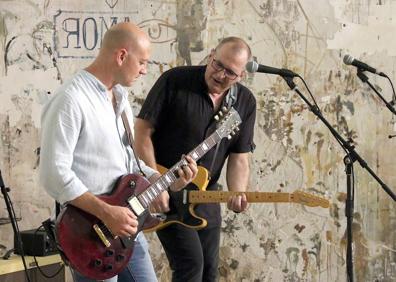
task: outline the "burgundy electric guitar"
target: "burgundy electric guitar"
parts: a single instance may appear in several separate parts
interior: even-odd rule
[[[158,179],[155,183],[151,184],[143,177],[137,174],[130,174],[121,176],[111,194],[98,196],[102,200],[111,205],[126,206],[134,212],[138,219],[138,231],[135,236],[127,237],[115,237],[98,218],[82,210],[70,205],[63,209],[57,219],[56,228],[56,234],[59,247],[66,264],[68,264],[74,269],[83,275],[91,279],[102,280],[115,276],[125,268],[132,254],[136,235],[142,230],[158,225],[160,220],[151,215],[148,209],[151,203],[177,179],[177,170],[187,162],[182,159]],[[237,130],[241,120],[237,112],[232,107],[219,122],[217,129],[197,147],[188,154],[193,160],[198,160],[225,137],[231,138],[232,133]]]

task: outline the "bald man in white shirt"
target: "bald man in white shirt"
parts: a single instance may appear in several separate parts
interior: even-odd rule
[[[148,36],[139,28],[131,23],[122,23],[113,26],[106,32],[99,55],[86,69],[80,71],[61,87],[56,94],[43,109],[42,120],[40,179],[47,192],[61,204],[71,204],[97,217],[107,226],[113,235],[120,236],[136,235],[138,223],[135,214],[127,207],[111,205],[99,199],[97,195],[111,192],[116,181],[122,175],[139,172],[136,160],[128,143],[121,115],[124,110],[133,129],[133,118],[132,111],[127,99],[128,93],[123,86],[129,87],[142,75],[147,74],[147,65],[150,54],[150,42]],[[157,281],[148,251],[147,244],[143,234],[138,234],[133,254],[127,268],[117,276],[105,281]],[[188,165],[178,171],[180,178],[169,188],[176,191],[181,189],[194,178],[197,172],[196,162],[186,156]],[[142,169],[151,183],[159,177],[158,172],[140,162]],[[75,272],[74,277],[78,282],[91,280]]]

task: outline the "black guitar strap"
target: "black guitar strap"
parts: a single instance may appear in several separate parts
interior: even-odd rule
[[[238,86],[237,84],[233,84],[229,90],[226,97],[225,98],[225,105],[227,109],[227,113],[230,109],[235,103],[237,99],[238,90]],[[212,171],[214,166],[214,163],[216,159],[219,147],[220,147],[221,142],[218,142],[216,146],[214,155],[210,166],[209,173],[209,179],[210,181]]]
[[[132,149],[133,154],[140,172],[142,176],[146,177],[146,176],[141,167],[139,158],[138,158],[133,145],[134,141],[133,135],[131,130],[129,122],[125,111],[123,111],[121,115],[121,116],[125,130],[128,140],[129,144]]]

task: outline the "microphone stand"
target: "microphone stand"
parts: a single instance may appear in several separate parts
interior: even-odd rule
[[[395,202],[396,200],[396,196],[390,189],[374,172],[367,164],[364,160],[355,150],[355,146],[350,144],[352,140],[346,141],[326,119],[321,113],[319,108],[311,104],[301,92],[293,81],[293,77],[282,77],[287,83],[291,90],[294,90],[308,106],[311,112],[315,114],[326,126],[347,152],[346,156],[344,158],[345,170],[347,182],[347,197],[345,207],[345,213],[347,220],[347,249],[346,253],[347,271],[347,281],[353,282],[353,268],[352,245],[353,236],[352,235],[352,228],[354,208],[353,176],[353,162],[358,161],[361,166],[367,170]]]
[[[396,111],[394,107],[393,106],[394,104],[393,100],[392,102],[387,102],[386,100],[377,90],[370,82],[368,78],[364,73],[364,70],[358,68],[357,72],[357,76],[359,77],[362,82],[367,83],[372,90],[376,93],[385,104],[388,109],[395,115],[396,115]]]
[[[6,187],[5,186],[2,176],[1,171],[0,169],[0,185],[1,191],[3,195],[6,206],[12,226],[15,236],[17,239],[17,246],[18,250],[21,255],[22,260],[25,271],[25,275],[28,282],[30,282],[31,281],[27,271],[27,266],[26,261],[24,255],[24,251],[22,242],[14,210],[12,204],[11,200],[9,197],[8,192],[10,192],[10,188]],[[14,249],[13,249],[9,251],[11,252],[5,255],[6,259],[11,254]]]

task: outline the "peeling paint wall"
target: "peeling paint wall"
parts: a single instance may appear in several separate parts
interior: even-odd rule
[[[358,79],[354,68],[342,64],[343,55],[349,54],[378,68],[395,81],[396,43],[394,32],[396,25],[396,1],[282,0],[201,0],[153,1],[101,0],[71,1],[49,0],[2,0],[0,6],[0,166],[5,182],[11,189],[11,195],[21,230],[36,228],[51,214],[54,204],[39,185],[37,168],[39,163],[40,113],[42,107],[59,85],[79,69],[89,64],[101,44],[101,36],[112,23],[129,20],[137,23],[149,34],[154,46],[148,74],[131,89],[130,101],[137,112],[148,91],[160,73],[176,65],[205,63],[208,54],[221,38],[232,35],[240,36],[250,44],[257,60],[263,64],[291,69],[304,77],[325,117],[346,139],[353,138],[357,150],[377,175],[395,192],[396,139],[389,139],[388,135],[395,134],[395,120],[375,93]],[[330,209],[292,204],[275,203],[251,204],[249,211],[239,216],[224,210],[220,255],[220,281],[346,281],[345,253],[346,239],[345,201],[346,183],[343,160],[345,153],[327,129],[311,112],[299,96],[289,88],[280,77],[261,74],[249,74],[244,83],[254,91],[258,104],[255,138],[257,148],[252,159],[251,190],[294,193],[297,189],[330,199]],[[396,206],[367,171],[355,162],[354,264],[356,281],[396,281]],[[170,273],[165,256],[155,235],[149,235],[152,256],[160,281],[169,281]],[[0,206],[0,254],[12,246],[12,230],[2,196]],[[368,73],[371,82],[384,96],[387,101],[391,100],[392,89],[386,79]],[[296,79],[299,89],[309,98],[305,86]]]

